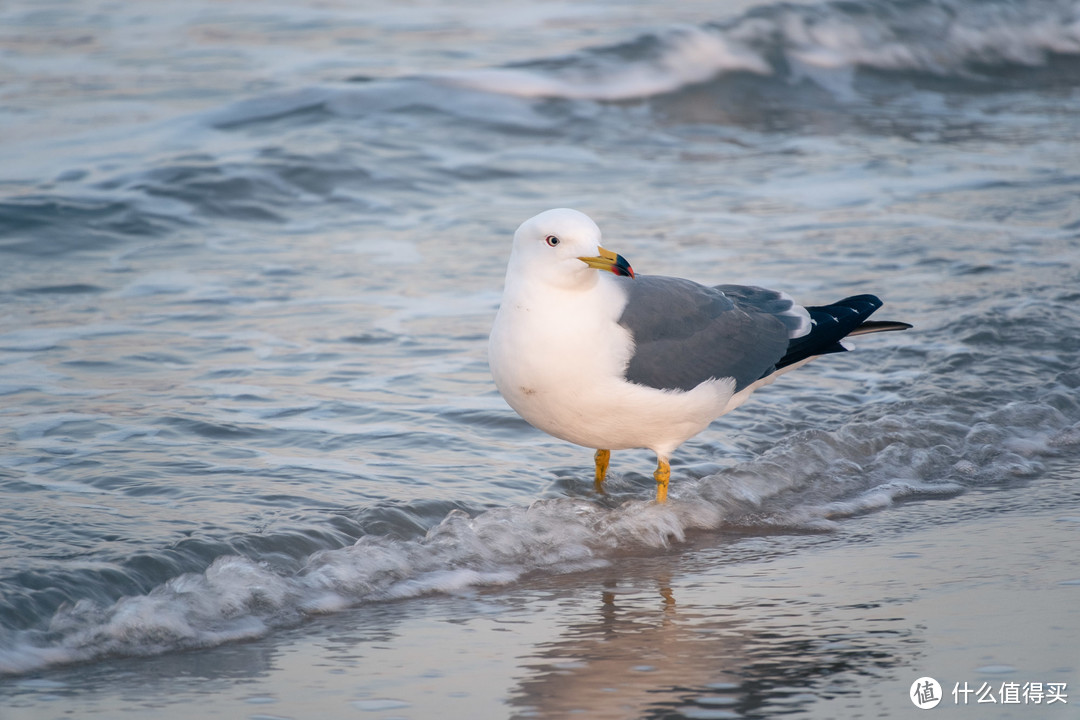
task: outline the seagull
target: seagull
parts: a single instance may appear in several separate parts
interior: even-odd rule
[[[601,231],[593,220],[578,210],[559,208],[543,212],[523,222],[514,235],[502,298],[489,339],[489,364],[496,387],[512,409],[533,426],[557,438],[595,450],[595,489],[601,494],[612,450],[646,448],[656,453],[656,502],[666,502],[670,477],[669,457],[681,444],[704,430],[712,421],[742,405],[755,390],[820,355],[844,351],[843,337],[912,328],[908,323],[866,320],[883,302],[871,294],[855,295],[826,306],[802,307],[783,292],[742,285],[705,286],[682,278],[636,274],[625,258],[600,246]]]

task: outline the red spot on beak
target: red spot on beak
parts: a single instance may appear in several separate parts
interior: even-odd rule
[[[634,278],[635,276],[634,272],[628,261],[622,255],[617,255],[616,260],[611,269],[612,272],[618,276],[624,276]]]

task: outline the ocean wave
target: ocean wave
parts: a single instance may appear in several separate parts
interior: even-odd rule
[[[814,124],[817,112],[830,132],[851,128],[924,131],[920,115],[938,112],[950,122],[978,123],[978,113],[932,103],[915,103],[895,113],[896,86],[887,83],[878,103],[847,104],[866,90],[855,81],[856,70],[945,79],[948,88],[1032,86],[1042,82],[1080,84],[1080,6],[1060,0],[975,2],[970,0],[863,1],[804,6],[779,4],[760,7],[730,21],[664,29],[621,43],[499,67],[301,88],[238,100],[178,124],[186,132],[250,132],[269,123],[281,123],[270,145],[262,135],[228,153],[190,152],[155,158],[152,166],[126,171],[109,167],[71,169],[52,182],[0,201],[0,252],[41,258],[99,250],[225,221],[285,224],[289,209],[340,203],[380,213],[393,206],[401,193],[438,193],[449,179],[488,180],[509,177],[516,171],[441,148],[418,155],[404,148],[432,116],[466,128],[465,133],[500,132],[546,136],[641,124],[638,116],[615,117],[621,109],[588,102],[552,104],[545,100],[617,102],[656,98],[657,116],[688,122],[744,123],[765,128]],[[354,139],[343,148],[291,150],[289,134],[313,123],[333,123],[343,119],[367,121],[348,125]],[[880,109],[885,116],[879,124],[859,122]]]
[[[727,76],[746,73],[794,81],[808,80],[831,89],[850,82],[850,71],[858,69],[926,74],[946,78],[988,81],[1003,68],[1045,66],[1055,55],[1080,55],[1080,8],[1073,2],[1050,0],[1045,2],[949,0],[868,1],[855,3],[839,2],[808,6],[780,4],[758,8],[737,19],[726,22],[675,28],[643,36],[628,43],[584,50],[562,58],[546,58],[505,67],[435,75],[438,79],[458,86],[521,97],[613,101],[635,100],[672,92]],[[839,81],[827,76],[840,72]]]
[[[629,44],[591,50],[557,61],[547,59],[509,67],[441,74],[435,77],[445,82],[495,93],[529,97],[599,100],[626,100],[671,92],[687,85],[708,81],[720,73],[742,71],[766,75],[773,71],[767,59],[736,38],[702,27],[679,27],[658,35],[648,35]]]
[[[107,249],[131,239],[161,236],[176,227],[178,219],[158,212],[153,208],[106,193],[88,192],[77,196],[42,193],[11,197],[0,202],[0,252],[43,258],[75,252]]]
[[[233,159],[204,154],[183,154],[163,159],[154,167],[115,174],[78,190],[45,188],[41,191],[0,200],[0,252],[39,258],[62,256],[70,253],[108,250],[133,241],[164,237],[182,229],[224,220],[234,222],[285,223],[281,205],[300,206],[344,202],[362,205],[361,195],[375,184],[371,173],[349,158],[333,153],[305,155],[291,153],[276,147],[266,147],[251,157]],[[383,177],[377,182],[381,188],[408,185],[395,179]]]
[[[807,5],[776,4],[758,7],[735,19],[696,25],[680,25],[650,32],[622,43],[586,48],[561,57],[538,57],[504,66],[428,73],[391,79],[357,78],[350,83],[304,88],[245,99],[205,115],[203,121],[218,129],[237,130],[270,122],[305,123],[322,118],[436,114],[494,129],[543,134],[558,130],[574,120],[592,121],[591,113],[572,104],[555,110],[544,106],[544,100],[615,102],[640,101],[708,88],[719,90],[727,113],[738,115],[740,104],[777,106],[799,113],[819,101],[808,88],[845,103],[866,90],[855,85],[858,70],[948,82],[948,89],[1027,88],[1041,84],[1080,84],[1080,70],[1074,61],[1080,53],[1080,7],[1070,0],[995,0],[989,3],[972,0],[864,0]]]
[[[172,208],[172,214],[181,217],[192,215],[208,218],[225,218],[236,221],[285,222],[278,207],[283,203],[303,204],[332,202],[338,199],[337,193],[352,186],[367,186],[371,173],[344,160],[340,155],[331,153],[308,155],[294,154],[275,147],[261,149],[255,157],[238,162],[203,154],[176,157],[149,170],[114,178],[101,185],[102,189],[123,191]]]

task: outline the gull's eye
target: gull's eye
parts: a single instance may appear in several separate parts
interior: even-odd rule
[[[547,245],[551,247],[555,247],[560,244],[560,239],[554,235],[550,235],[545,238]]]

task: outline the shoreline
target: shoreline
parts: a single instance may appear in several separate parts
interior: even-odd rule
[[[1035,481],[994,493],[1000,514],[988,514],[977,491],[944,501],[917,501],[844,521],[839,532],[825,535],[707,536],[645,558],[622,558],[599,570],[526,578],[509,586],[367,606],[327,616],[261,640],[157,657],[109,660],[8,679],[5,720],[76,714],[82,717],[190,717],[193,710],[208,717],[327,718],[552,717],[629,718],[651,716],[702,718],[767,717],[783,711],[804,710],[812,717],[898,717],[915,710],[906,693],[918,676],[938,678],[945,695],[937,711],[963,712],[952,696],[955,684],[1000,686],[1009,682],[1066,683],[1066,692],[1079,687],[1075,651],[1080,625],[1080,575],[1067,551],[1080,535],[1080,517],[1071,515],[1073,473],[1063,467]],[[1032,706],[980,704],[980,717],[1031,717]],[[1037,711],[1048,717],[1068,717],[1071,699]]]

